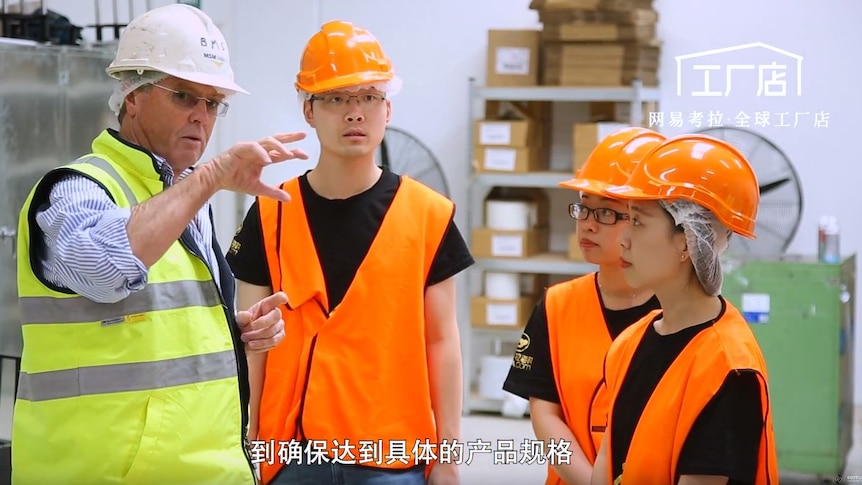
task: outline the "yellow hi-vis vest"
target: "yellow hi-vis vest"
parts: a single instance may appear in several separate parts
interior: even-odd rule
[[[120,207],[129,207],[161,192],[165,189],[149,153],[116,138],[116,132],[107,129],[93,141],[93,154],[48,173],[32,190],[22,209],[19,225],[18,285],[24,344],[18,394],[14,409],[12,437],[12,483],[16,485],[58,484],[79,485],[110,484],[164,485],[181,484],[255,484],[254,473],[245,442],[248,406],[248,386],[245,354],[233,316],[234,281],[228,271],[220,275],[224,298],[217,288],[214,277],[187,232],[149,270],[147,287],[114,304],[100,304],[50,284],[35,271],[41,238],[34,216],[58,174],[74,171],[99,183]]]

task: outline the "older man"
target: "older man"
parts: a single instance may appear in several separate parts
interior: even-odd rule
[[[227,113],[227,97],[244,90],[235,83],[225,39],[209,17],[196,8],[176,4],[146,12],[127,25],[108,73],[120,81],[109,103],[121,122],[119,131],[105,130],[93,140],[92,153],[46,174],[32,190],[20,214],[18,282],[24,341],[19,392],[13,421],[13,482],[17,484],[54,483],[85,484],[112,483],[255,484],[255,479],[245,440],[249,401],[246,352],[266,352],[285,336],[278,306],[287,299],[279,292],[234,315],[234,280],[214,237],[209,198],[222,189],[287,201],[290,196],[259,181],[262,169],[271,163],[308,156],[283,144],[304,138],[304,133],[274,135],[252,143],[241,143],[192,170],[206,149],[216,118]]]

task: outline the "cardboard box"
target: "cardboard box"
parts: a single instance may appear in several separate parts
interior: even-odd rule
[[[525,119],[540,123],[551,123],[553,116],[553,103],[546,101],[485,100],[485,119],[490,120],[521,119]]]
[[[543,47],[543,56],[542,83],[546,85],[571,86],[628,86],[636,79],[640,79],[645,86],[656,86],[658,81],[658,67],[660,52],[660,44],[657,40],[648,43],[634,42],[555,42],[545,43]]]
[[[588,25],[593,24],[611,24],[629,26],[653,25],[657,23],[659,18],[658,13],[650,4],[645,3],[638,7],[627,9],[600,8],[584,9],[563,9],[559,8],[549,9],[542,9],[538,11],[539,20],[543,25],[543,30],[551,26],[574,24]]]
[[[474,257],[481,258],[523,258],[548,251],[549,236],[547,227],[531,229],[526,231],[499,231],[481,227],[473,230],[471,251]]]
[[[547,169],[547,157],[542,157],[542,149],[533,147],[510,147],[478,146],[474,148],[474,170],[478,172],[526,173]]]
[[[635,9],[648,9],[652,8],[652,0],[532,0],[528,8],[534,10],[592,10],[596,9],[625,11]]]
[[[541,30],[507,30],[493,29],[488,31],[488,45],[486,75],[486,86],[534,86],[539,84]]]
[[[612,23],[598,23],[592,24],[566,23],[564,24],[546,24],[542,34],[542,42],[557,42],[561,41],[570,42],[597,41],[647,41],[656,38],[656,25],[623,25]]]
[[[583,255],[582,251],[579,245],[579,238],[575,232],[570,234],[568,242],[568,252],[567,256],[569,260],[580,262],[586,262]]]
[[[595,122],[617,122],[626,124],[630,124],[631,112],[631,104],[623,102],[589,102],[590,117],[590,121]],[[656,102],[651,101],[642,103],[642,118],[639,125],[648,127],[650,123],[650,113],[658,112],[658,106]]]
[[[584,163],[600,141],[613,132],[626,127],[631,126],[625,123],[607,122],[602,122],[598,123],[575,123],[573,130],[573,169],[577,171]]]
[[[488,119],[475,121],[473,145],[478,146],[534,147],[540,145],[545,128],[544,124],[529,120],[497,120]]]
[[[526,296],[517,299],[505,300],[488,299],[483,296],[476,296],[471,299],[471,325],[475,327],[510,329],[524,328],[536,304],[535,297]]]

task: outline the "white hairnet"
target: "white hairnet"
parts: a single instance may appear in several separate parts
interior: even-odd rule
[[[117,83],[111,96],[109,97],[108,104],[112,112],[118,114],[124,102],[125,97],[130,93],[144,85],[149,84],[154,84],[164,79],[169,76],[161,72],[149,70],[143,71],[124,71],[119,74],[120,78]]]
[[[676,200],[672,201],[660,201],[661,205],[672,217],[676,225],[681,226],[685,233],[690,258],[699,281],[708,295],[714,296],[718,295],[721,289],[723,276],[720,264],[720,256],[728,247],[731,231],[718,221],[711,211],[700,205],[687,200]]]
[[[389,97],[397,95],[401,90],[403,83],[402,79],[398,76],[394,76],[389,81],[365,84],[357,85],[338,89],[338,91],[354,92],[365,89],[373,89],[385,93]],[[311,98],[312,94],[302,90],[297,90],[298,99],[301,103]]]
[[[116,114],[118,114],[123,105],[125,97],[130,93],[143,86],[149,84],[154,84],[170,76],[160,71],[150,70],[133,70],[117,73],[120,77],[108,102],[109,108]],[[221,88],[216,88],[217,92],[228,98],[237,92]]]

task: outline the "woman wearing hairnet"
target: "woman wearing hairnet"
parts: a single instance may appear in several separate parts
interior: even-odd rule
[[[778,476],[765,360],[753,334],[740,312],[720,295],[722,276],[719,259],[733,233],[753,239],[759,196],[758,182],[750,165],[737,150],[725,142],[700,134],[671,138],[645,156],[624,185],[603,190],[607,196],[629,200],[630,224],[621,234],[622,260],[626,277],[634,287],[653,289],[662,307],[625,330],[609,348],[605,366],[605,381],[611,400],[607,430],[592,474],[592,484],[660,485],[671,484],[778,484]]]
[[[604,434],[608,401],[601,385],[604,357],[612,341],[626,328],[660,306],[650,289],[637,291],[628,284],[621,268],[618,238],[628,218],[626,202],[601,196],[603,188],[624,183],[632,169],[643,156],[665,140],[664,136],[647,128],[631,127],[618,130],[601,140],[573,179],[560,183],[563,187],[579,191],[581,200],[569,206],[571,217],[577,220],[576,231],[585,261],[598,265],[598,271],[550,286],[537,304],[524,330],[503,389],[529,400],[530,416],[536,436],[550,446],[551,440],[570,443],[571,456],[567,463],[555,459],[549,465],[545,485],[584,484],[589,482],[597,452]]]

